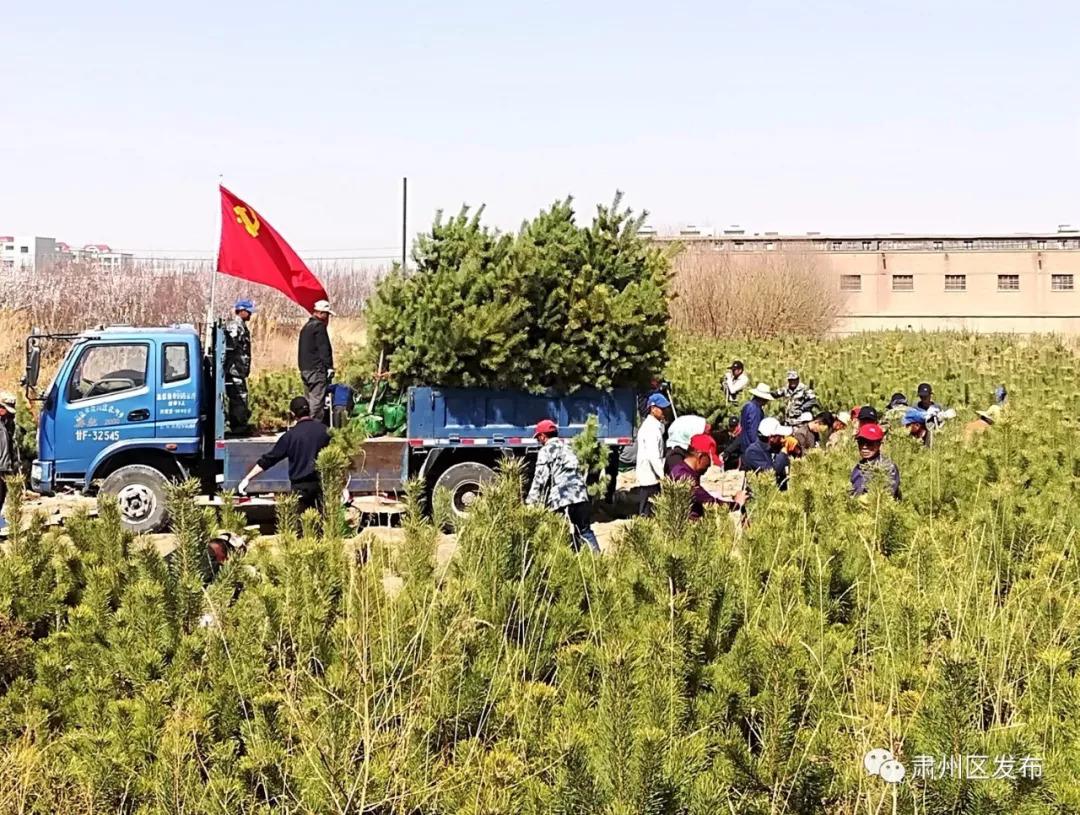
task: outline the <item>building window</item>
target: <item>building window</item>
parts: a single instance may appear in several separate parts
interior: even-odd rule
[[[840,287],[841,291],[852,292],[856,292],[861,291],[861,275],[841,275],[840,280]]]
[[[1003,274],[999,274],[997,278],[998,282],[998,291],[1019,291],[1020,287],[1020,280],[1019,275]]]
[[[872,241],[864,240],[862,243],[862,247],[864,251],[868,251],[872,250]]]
[[[966,275],[945,275],[945,280],[944,291],[949,292],[966,291]]]
[[[831,244],[831,249],[834,251],[838,251],[842,249],[842,242],[838,241],[833,241]]]
[[[25,246],[20,246],[20,252],[24,254],[28,254],[29,252],[29,246],[23,245]]]
[[[933,249],[936,251],[942,251],[944,247],[944,242],[942,241],[938,240],[933,242]]]
[[[1051,287],[1052,291],[1074,291],[1074,278],[1073,274],[1053,274],[1051,277]]]
[[[1037,241],[1037,248],[1040,250],[1045,250],[1047,247],[1047,243],[1045,239],[1041,239]]]
[[[974,247],[974,241],[972,240],[965,240],[964,243],[964,248],[967,249],[973,249]]]
[[[914,280],[913,275],[892,275],[892,291],[914,291]]]
[[[4,246],[4,250],[7,251],[14,251],[14,244],[5,244]]]

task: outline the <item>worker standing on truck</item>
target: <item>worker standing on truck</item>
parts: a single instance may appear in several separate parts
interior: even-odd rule
[[[537,423],[534,437],[540,442],[541,448],[538,454],[532,483],[525,502],[530,505],[541,505],[566,516],[572,527],[575,547],[580,536],[595,554],[600,552],[599,544],[591,527],[591,506],[581,465],[574,451],[566,441],[558,436],[558,426],[551,419],[544,419]]]
[[[298,364],[305,391],[310,407],[310,415],[313,420],[320,423],[325,422],[325,403],[328,386],[334,375],[333,351],[327,328],[330,317],[334,315],[327,300],[319,300],[314,304],[312,316],[300,331],[298,353]]]
[[[316,467],[316,459],[320,451],[330,443],[329,430],[325,425],[311,418],[309,400],[305,397],[297,396],[291,400],[289,408],[296,423],[279,437],[271,450],[261,457],[239,484],[236,491],[241,495],[246,495],[250,481],[283,460],[288,460],[288,472],[292,492],[298,496],[300,511],[322,507],[322,493],[320,480]]]
[[[251,368],[251,338],[248,323],[255,311],[254,302],[249,299],[240,299],[235,303],[234,310],[235,317],[224,326],[225,346],[224,372],[226,394],[228,402],[228,426],[231,435],[244,436],[251,435],[247,382]]]

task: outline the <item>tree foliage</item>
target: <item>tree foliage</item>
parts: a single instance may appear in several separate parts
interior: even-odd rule
[[[607,387],[641,384],[660,371],[666,361],[670,256],[637,235],[645,215],[634,216],[617,195],[610,206],[599,206],[590,225],[577,226],[571,199],[558,201],[522,226],[517,234],[502,234],[481,224],[482,208],[471,214],[466,206],[450,220],[437,216],[430,232],[419,237],[413,248],[414,270],[395,269],[379,284],[367,312],[371,353],[385,352],[396,384],[570,390],[580,386]]]

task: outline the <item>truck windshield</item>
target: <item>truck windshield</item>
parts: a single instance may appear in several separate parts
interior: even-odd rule
[[[140,342],[131,344],[97,345],[83,349],[70,377],[67,390],[68,403],[145,387],[149,352],[149,346]]]

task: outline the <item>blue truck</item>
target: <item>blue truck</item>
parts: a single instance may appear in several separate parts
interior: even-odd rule
[[[125,525],[134,532],[156,531],[166,523],[165,485],[172,481],[199,479],[208,498],[235,488],[250,468],[273,444],[277,437],[227,438],[225,431],[223,328],[219,322],[210,327],[205,338],[191,324],[162,327],[109,326],[72,334],[33,333],[26,339],[26,386],[30,397],[39,403],[38,456],[31,469],[32,490],[44,495],[71,490],[90,495],[100,493],[116,495]],[[590,414],[598,417],[600,438],[610,449],[614,469],[620,448],[631,443],[637,404],[634,389],[606,391],[582,389],[566,394],[429,387],[411,387],[407,393],[407,432],[404,438],[383,437],[367,440],[352,462],[347,487],[354,495],[399,493],[408,479],[420,476],[430,489],[447,488],[454,511],[464,515],[504,455],[533,460],[538,449],[531,429],[540,418],[554,418],[565,436],[581,432]],[[38,391],[42,350],[48,342],[70,343],[51,384]],[[251,491],[270,494],[290,490],[284,461],[253,481]]]

